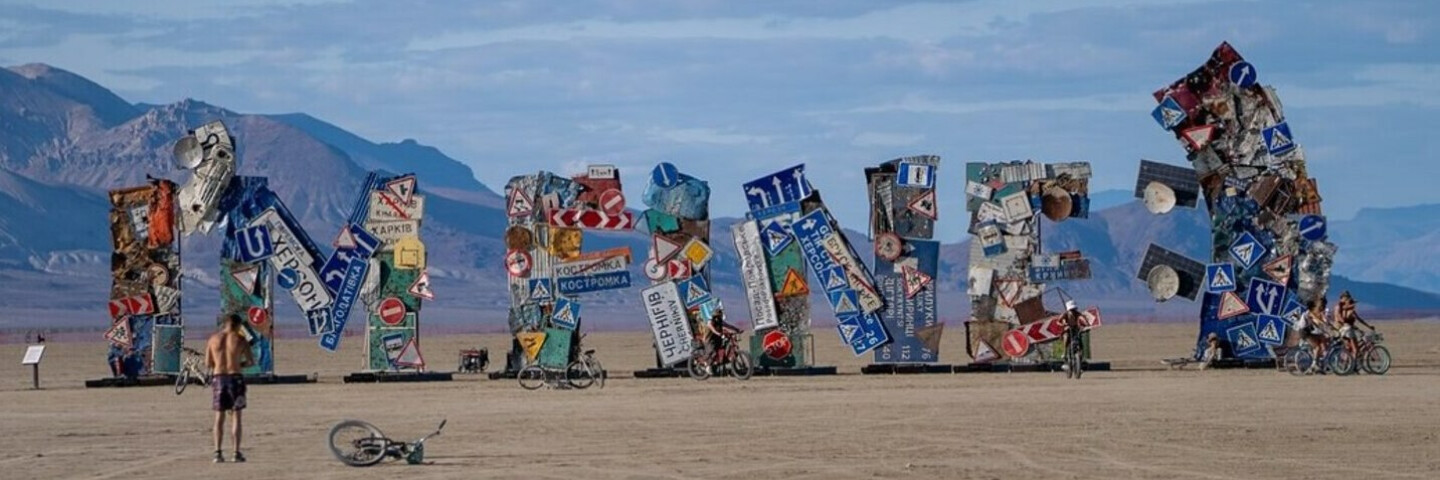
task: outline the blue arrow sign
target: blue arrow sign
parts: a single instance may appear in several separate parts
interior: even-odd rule
[[[1234,85],[1240,88],[1249,88],[1255,85],[1257,81],[1257,74],[1254,68],[1249,62],[1244,61],[1240,61],[1233,64],[1230,68],[1228,74],[1230,82]]]
[[[362,261],[351,262],[347,270],[344,283],[337,293],[330,315],[331,329],[322,336],[319,344],[321,348],[333,352],[338,349],[339,342],[352,308],[358,299],[360,288],[369,266],[369,261]]]
[[[1252,313],[1266,315],[1282,315],[1287,296],[1287,288],[1281,284],[1253,276],[1248,286],[1247,297],[1247,303]]]
[[[1299,220],[1299,233],[1304,239],[1312,241],[1319,241],[1324,239],[1327,234],[1327,223],[1325,217],[1317,215],[1306,215]]]
[[[742,187],[751,211],[756,211],[784,203],[798,201],[809,196],[812,190],[804,175],[804,165],[802,164],[760,178],[744,184]]]
[[[282,289],[289,290],[295,287],[299,281],[299,272],[293,268],[284,268],[279,271],[277,275],[277,283]]]
[[[242,263],[254,263],[270,258],[274,253],[274,246],[270,230],[267,225],[261,224],[240,229],[236,233],[237,241]]]
[[[667,162],[660,162],[652,171],[651,182],[655,185],[662,188],[669,188],[675,186],[679,181],[679,173],[676,166]]]

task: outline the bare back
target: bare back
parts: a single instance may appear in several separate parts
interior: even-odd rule
[[[212,335],[207,342],[206,363],[210,367],[212,375],[240,374],[243,368],[248,365],[251,357],[248,342],[239,334],[228,331],[223,331]]]

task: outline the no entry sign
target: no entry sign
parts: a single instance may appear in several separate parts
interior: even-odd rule
[[[405,317],[406,310],[402,301],[396,297],[386,297],[380,304],[377,310],[380,319],[386,324],[392,326],[396,326],[402,323]]]

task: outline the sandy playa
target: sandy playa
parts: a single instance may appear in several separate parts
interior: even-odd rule
[[[0,478],[778,478],[1440,478],[1440,323],[1383,323],[1397,366],[1386,376],[1296,378],[1273,371],[1164,371],[1156,360],[1184,353],[1195,337],[1191,325],[1110,325],[1096,333],[1097,359],[1111,360],[1119,372],[1096,372],[1075,383],[1057,374],[987,374],[863,377],[857,370],[868,361],[845,354],[830,330],[817,332],[821,362],[837,365],[844,376],[804,378],[757,378],[752,381],[614,378],[603,390],[529,392],[514,383],[464,375],[449,383],[345,385],[339,378],[360,365],[359,337],[348,338],[340,354],[326,355],[308,340],[283,340],[277,349],[278,371],[285,374],[318,372],[320,384],[251,386],[246,437],[247,464],[209,464],[209,391],[196,388],[177,398],[169,388],[85,389],[82,380],[106,375],[101,344],[52,343],[42,368],[43,391],[31,391],[29,369],[18,365],[24,346],[0,346],[0,453]],[[330,456],[323,439],[330,425],[343,418],[369,419],[392,436],[408,438],[424,433],[444,416],[451,426],[428,446],[429,465],[384,464],[368,469],[346,468]],[[593,334],[587,341],[618,378],[650,364],[647,334]],[[469,345],[487,345],[501,364],[504,337],[476,335],[427,338],[423,348],[433,369],[453,369],[456,349]],[[952,329],[942,352],[954,362],[963,357],[962,333]]]

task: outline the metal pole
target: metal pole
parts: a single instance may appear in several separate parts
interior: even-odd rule
[[[32,364],[32,373],[33,389],[39,389],[39,379],[38,372],[39,362]]]

